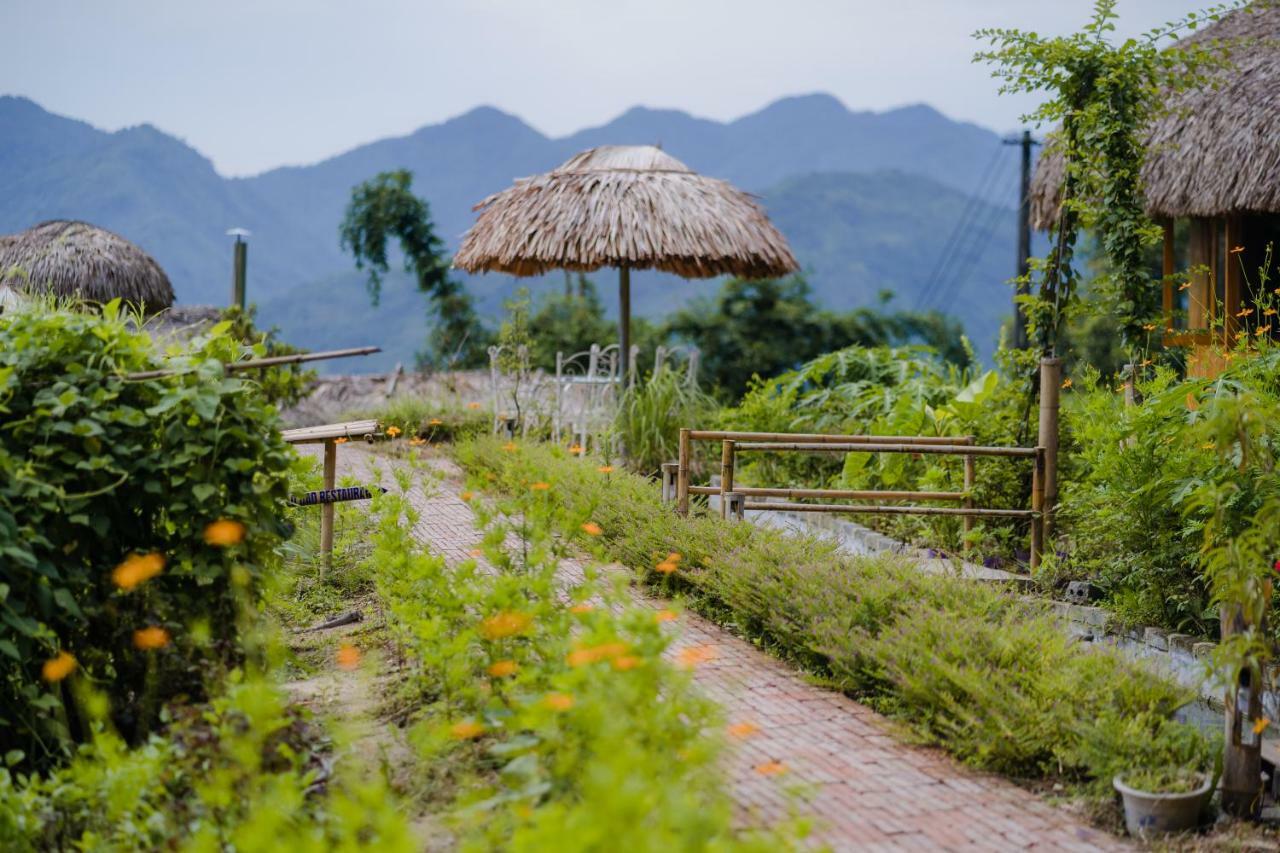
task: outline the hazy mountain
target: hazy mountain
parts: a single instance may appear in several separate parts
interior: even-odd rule
[[[659,144],[693,168],[756,192],[795,248],[820,301],[840,308],[869,301],[882,289],[894,289],[899,307],[915,305],[952,228],[964,215],[991,244],[974,250],[968,282],[951,283],[954,292],[934,300],[966,321],[980,346],[987,349],[991,321],[980,305],[984,293],[1003,306],[1013,239],[1011,214],[969,204],[966,195],[977,189],[997,198],[1010,193],[1016,158],[991,131],[951,120],[922,104],[881,113],[850,111],[829,95],[812,95],[781,100],[727,124],[698,118],[679,111],[633,108],[605,125],[550,139],[515,117],[485,106],[402,137],[379,140],[310,166],[281,168],[250,178],[224,179],[199,151],[147,124],[110,133],[46,111],[26,98],[0,97],[0,232],[13,232],[50,217],[80,218],[113,229],[151,251],[169,273],[181,302],[224,302],[229,292],[230,252],[227,227],[250,228],[249,294],[289,337],[316,347],[377,340],[395,349],[389,360],[407,360],[425,324],[421,297],[392,280],[380,310],[371,310],[350,260],[338,248],[337,229],[352,187],[380,171],[406,167],[415,173],[414,189],[429,200],[440,233],[453,247],[473,220],[472,205],[517,177],[551,169],[581,149],[598,144]],[[690,295],[714,290],[715,283],[694,283],[648,274],[635,283],[639,313],[664,313]],[[508,276],[468,279],[484,308],[495,310],[516,285]],[[1000,156],[998,180],[982,180]],[[612,294],[611,276],[598,276],[603,293]]]

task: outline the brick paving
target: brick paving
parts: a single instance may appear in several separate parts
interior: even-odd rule
[[[699,689],[722,706],[730,723],[750,723],[757,731],[733,742],[728,769],[734,799],[747,820],[770,822],[798,814],[813,820],[813,840],[837,850],[1111,850],[1126,846],[1118,840],[1006,780],[961,765],[941,751],[905,744],[885,717],[841,694],[811,684],[799,673],[699,615],[687,612],[679,621],[670,654],[693,645],[715,650],[715,657],[694,670]],[[408,496],[422,514],[413,536],[449,560],[465,560],[480,541],[469,506],[460,499],[461,473],[449,460],[432,457],[429,462],[442,477],[437,483],[415,483]],[[372,455],[364,448],[350,443],[340,450],[338,473],[366,480]],[[640,605],[658,609],[668,604],[632,587],[632,594]],[[567,560],[562,568],[567,583],[580,578],[581,566]],[[786,768],[780,775],[761,775],[755,768],[777,762]],[[374,463],[385,467],[395,463],[384,457]],[[318,454],[318,446],[298,448]]]

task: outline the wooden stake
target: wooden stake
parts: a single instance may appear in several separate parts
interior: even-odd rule
[[[1261,701],[1261,672],[1253,668],[1245,668],[1237,674],[1235,689],[1229,689],[1225,698],[1225,736],[1223,769],[1220,785],[1222,810],[1230,816],[1251,818],[1259,815],[1263,791],[1261,779],[1261,737],[1253,731],[1254,722],[1263,716]],[[1249,627],[1240,606],[1223,606],[1220,610],[1221,630],[1224,640],[1230,635],[1245,632]]]
[[[331,502],[321,506],[321,548],[323,555],[322,572],[331,568],[332,558],[334,527],[334,506]],[[336,482],[336,461],[337,445],[335,441],[331,439],[324,441],[323,480],[325,490],[331,490],[335,488]]]
[[[1044,469],[1042,481],[1043,495],[1042,511],[1043,525],[1042,535],[1045,543],[1053,543],[1053,515],[1057,497],[1056,473],[1059,438],[1059,400],[1062,377],[1062,358],[1041,358],[1040,415],[1037,445],[1044,449]]]
[[[966,495],[963,506],[968,509],[974,509],[974,500],[972,492],[974,487],[976,471],[975,458],[971,456],[965,456],[963,460],[964,470],[964,491]],[[971,543],[968,536],[972,532],[974,525],[974,516],[964,516],[963,525],[964,540],[962,544],[962,551],[967,552],[971,550]],[[973,440],[973,436],[969,436],[970,444]]]
[[[725,439],[722,443],[721,483],[720,488],[721,514],[722,518],[728,518],[727,494],[734,491],[734,441]]]
[[[1030,568],[1034,571],[1039,567],[1044,543],[1044,509],[1045,449],[1037,446],[1035,458],[1032,483],[1031,510],[1036,514],[1031,521]]]
[[[690,435],[690,429],[682,428],[679,434],[678,457],[678,465],[676,491],[677,513],[681,515],[688,515],[689,509],[690,452],[691,448]]]
[[[630,271],[628,265],[624,264],[619,267],[619,302],[620,380],[624,389],[628,380],[630,368],[630,347],[631,343],[630,326]]]

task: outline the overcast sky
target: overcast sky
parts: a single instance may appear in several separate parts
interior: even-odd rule
[[[880,109],[925,101],[949,115],[1003,131],[1014,128],[1030,102],[998,95],[988,69],[971,64],[974,29],[990,25],[1023,27],[1050,34],[1073,30],[1087,19],[1093,0],[218,0],[0,0],[0,92],[28,96],[47,108],[110,130],[147,121],[184,139],[229,175],[251,174],[279,165],[313,162],[370,140],[404,134],[486,103],[517,115],[546,134],[561,135],[606,121],[633,105],[679,109],[724,121],[755,110],[783,95],[831,92],[852,109]],[[1142,31],[1192,6],[1175,0],[1121,0],[1122,33]]]

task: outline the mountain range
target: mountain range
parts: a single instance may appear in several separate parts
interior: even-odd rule
[[[314,348],[378,342],[387,352],[360,365],[373,370],[410,358],[425,336],[426,304],[404,275],[389,277],[380,306],[371,308],[360,274],[338,246],[338,226],[353,186],[384,170],[407,168],[414,173],[414,190],[429,201],[438,232],[453,249],[473,220],[472,205],[518,177],[549,170],[582,149],[601,144],[658,144],[692,168],[755,192],[796,253],[820,303],[837,309],[873,303],[884,290],[893,291],[897,308],[939,307],[962,319],[980,351],[989,351],[1010,301],[1006,281],[1013,267],[1015,156],[993,131],[951,120],[924,104],[879,113],[851,111],[830,95],[788,97],[732,122],[716,122],[677,111],[634,107],[611,122],[564,137],[547,137],[512,115],[485,106],[403,136],[370,143],[312,165],[279,168],[248,178],[223,178],[207,158],[181,140],[146,124],[110,133],[50,112],[24,97],[0,97],[0,232],[12,232],[51,218],[83,219],[118,232],[150,252],[166,270],[182,303],[225,303],[230,290],[230,226],[250,229],[249,294],[265,323],[278,325],[286,339]],[[661,314],[692,297],[714,293],[717,282],[691,282],[652,272],[635,276],[633,291],[637,314]],[[485,315],[494,316],[519,283],[507,276],[464,277]],[[611,307],[612,277],[604,270],[596,277]]]

